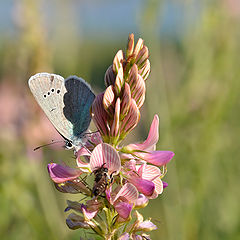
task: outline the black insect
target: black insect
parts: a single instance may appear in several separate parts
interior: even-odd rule
[[[112,181],[112,176],[113,172],[109,177],[108,172],[108,168],[103,165],[107,164],[105,162],[102,166],[93,171],[93,172],[95,176],[94,184],[92,192],[93,196],[97,197],[104,193],[107,187]]]

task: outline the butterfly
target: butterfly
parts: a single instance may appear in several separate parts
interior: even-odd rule
[[[58,132],[65,140],[65,147],[70,148],[74,147],[76,149],[82,146],[84,135],[90,124],[91,118],[90,109],[95,97],[90,85],[86,83],[83,79],[75,76],[71,76],[66,79],[59,75],[46,73],[38,73],[31,77],[28,82],[30,90],[38,103]]]

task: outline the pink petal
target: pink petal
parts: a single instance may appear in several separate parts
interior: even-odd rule
[[[119,197],[123,197],[130,203],[132,203],[136,201],[138,197],[138,192],[136,188],[133,184],[129,183],[126,183],[119,191],[113,200],[114,203]]]
[[[111,195],[112,190],[112,186],[111,186],[105,190],[106,196],[106,198],[110,203],[111,204],[113,205],[113,203]]]
[[[117,212],[118,212],[119,216],[125,219],[128,219],[132,209],[133,205],[134,204],[130,204],[125,202],[119,202],[115,204],[114,207]]]
[[[153,182],[155,185],[155,191],[159,194],[161,194],[163,191],[163,183],[160,178],[157,178],[153,180]]]
[[[78,158],[82,156],[91,156],[91,154],[85,147],[81,147],[78,151],[77,154],[77,158]]]
[[[111,117],[114,113],[115,97],[114,89],[113,85],[110,85],[105,91],[103,99],[103,104],[104,108],[108,113]]]
[[[97,145],[103,142],[101,135],[99,131],[95,132],[90,133],[90,138],[91,139],[87,140],[94,144]]]
[[[142,236],[134,234],[133,233],[132,238],[134,240],[143,240]]]
[[[139,196],[137,200],[136,199],[134,208],[142,208],[146,207],[149,201],[149,200],[145,195],[141,194],[139,194]]]
[[[136,58],[136,62],[140,69],[142,67],[148,58],[149,57],[149,53],[148,48],[144,45],[139,52]]]
[[[120,98],[118,98],[116,102],[115,109],[114,118],[113,123],[111,129],[111,135],[112,137],[116,137],[119,136],[119,128],[120,112]]]
[[[108,121],[108,115],[104,108],[103,103],[103,99],[104,93],[100,93],[102,94],[97,95],[92,105],[92,117],[95,124],[98,129],[101,133],[103,135],[107,136],[109,132],[109,127],[107,123]]]
[[[143,179],[137,176],[136,177],[132,176],[129,179],[128,177],[128,181],[134,185],[137,189],[140,192],[147,196],[151,196],[153,194],[155,187],[154,183],[151,181]]]
[[[135,229],[135,231],[143,231],[145,232],[154,230],[158,229],[156,228],[158,227],[149,220],[148,220],[141,222]]]
[[[117,175],[121,168],[121,163],[119,155],[115,149],[110,145],[105,143],[103,143],[96,146],[93,151],[90,160],[90,167],[92,171],[100,167],[105,163],[107,165],[105,165],[108,169],[108,173],[110,174],[114,172],[115,172]]]
[[[77,152],[77,156],[76,161],[78,167],[84,172],[89,172],[90,166],[91,165],[87,162],[82,161],[80,157],[83,156],[88,157],[88,159],[91,154],[83,147]]]
[[[155,189],[154,193],[150,196],[149,195],[149,199],[154,199],[158,197],[158,195],[162,193],[163,191],[163,184],[160,178],[157,178],[153,180],[154,186],[155,184]]]
[[[140,119],[140,112],[138,108],[134,99],[131,99],[129,111],[125,118],[123,119],[121,128],[121,132],[127,133],[128,132],[135,128],[138,123]]]
[[[142,40],[144,39],[139,38],[135,46],[133,53],[134,56],[136,57],[139,52],[143,46],[144,41]]]
[[[129,84],[126,82],[125,82],[123,94],[122,98],[121,107],[121,115],[124,116],[126,115],[129,109],[131,96],[131,93]]]
[[[123,73],[123,69],[122,67],[118,69],[118,72],[116,78],[115,84],[114,87],[115,85],[115,90],[118,95],[120,94],[122,88],[124,83]]]
[[[126,232],[121,235],[120,236],[118,239],[119,240],[129,240],[130,238],[129,233]]]
[[[55,163],[50,163],[52,164],[48,164],[48,171],[51,178],[55,183],[63,183],[63,182],[75,179],[79,176],[81,175],[82,171],[78,169],[74,169],[69,167],[60,165]]]
[[[136,84],[132,90],[132,98],[134,98],[137,104],[138,108],[142,108],[141,107],[143,104],[145,99],[145,95],[146,89],[145,82],[142,77],[138,74]]]
[[[162,180],[163,185],[163,189],[164,188],[168,187],[168,183],[163,181]]]
[[[132,55],[134,48],[134,35],[132,32],[130,35],[129,33],[127,48],[126,52],[126,56],[127,58]]]
[[[169,151],[151,151],[153,152],[145,153],[135,152],[135,155],[141,159],[142,159],[152,164],[157,166],[161,166],[165,165],[173,158],[174,154],[173,152]]]
[[[150,71],[150,61],[147,59],[146,61],[141,68],[140,70],[139,68],[139,74],[143,77],[144,81],[146,81],[149,75]]]
[[[158,115],[155,115],[151,125],[147,139],[142,143],[135,144],[131,144],[127,146],[127,149],[132,150],[152,151],[153,151],[156,149],[156,145],[158,141],[159,137],[159,119]]]
[[[114,85],[115,81],[115,75],[113,71],[113,65],[109,66],[109,67],[106,72],[105,75],[104,80],[106,88],[107,87],[111,85]]]
[[[133,64],[133,65],[130,70],[129,73],[129,75],[128,80],[127,80],[131,90],[134,89],[138,78],[138,68],[136,64]]]
[[[121,50],[119,50],[115,56],[113,62],[113,71],[117,76],[117,74],[122,67],[122,63],[124,59],[123,55],[123,51]]]
[[[85,221],[88,221],[95,217],[98,211],[99,210],[93,211],[89,211],[87,207],[86,206],[82,204],[81,209],[84,216]]]
[[[138,172],[139,176],[140,176],[144,179],[152,181],[156,178],[160,176],[161,174],[161,172],[159,168],[155,166],[144,164],[142,164],[138,170]]]
[[[130,160],[126,162],[125,161],[124,168],[127,170],[131,170],[136,171],[136,161],[134,160]]]

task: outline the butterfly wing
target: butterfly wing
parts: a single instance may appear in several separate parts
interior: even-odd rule
[[[70,76],[65,80],[65,84],[66,92],[63,99],[64,105],[63,111],[65,116],[67,120],[71,122],[73,126],[72,131],[73,129],[73,136],[77,138],[81,138],[82,134],[86,131],[89,126],[91,120],[90,109],[91,106],[95,97],[95,96],[90,87],[84,80],[75,76]]]
[[[79,78],[75,77],[71,77],[66,80],[62,77],[58,75],[46,73],[39,73],[29,78],[29,87],[38,103],[45,113],[58,132],[65,138],[73,142],[78,140],[81,136],[84,131],[86,131],[90,123],[91,117],[89,111],[91,105],[94,98],[95,97],[90,88],[85,81]],[[85,115],[86,119],[83,119]]]

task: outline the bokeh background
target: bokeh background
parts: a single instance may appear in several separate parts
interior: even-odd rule
[[[139,125],[129,137],[129,141],[140,141],[146,138],[150,124],[156,112],[160,117],[160,139],[157,149],[174,151],[176,155],[168,167],[168,173],[165,179],[170,185],[158,199],[152,201],[142,212],[146,217],[150,216],[160,229],[151,233],[152,239],[180,240],[221,239],[240,240],[240,146],[240,98],[240,4],[239,0],[159,0],[143,0],[121,1],[99,0],[84,1],[70,0],[0,0],[0,7],[0,197],[0,238],[4,240],[47,239],[60,240],[85,238],[80,230],[70,231],[65,224],[66,215],[63,211],[66,205],[66,199],[72,199],[71,195],[58,193],[49,179],[46,166],[50,161],[72,163],[72,153],[53,146],[33,152],[33,147],[59,139],[58,135],[37,105],[30,93],[27,83],[30,76],[38,72],[53,72],[63,76],[76,75],[83,77],[91,84],[97,94],[105,88],[103,80],[106,69],[111,63],[116,52],[120,49],[125,50],[128,34],[134,32],[136,41],[141,36],[150,50],[151,73],[147,83],[147,92],[145,105],[141,111],[141,121]]]

